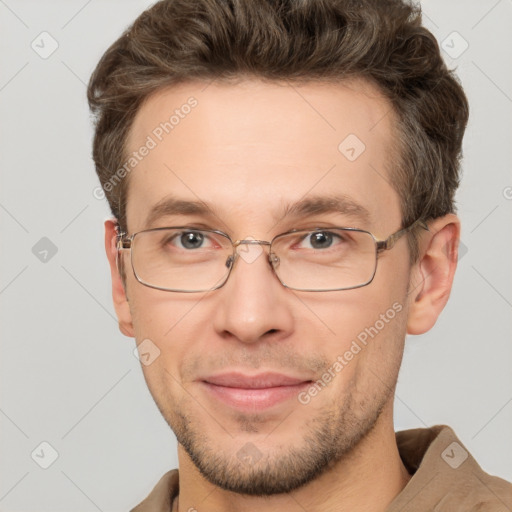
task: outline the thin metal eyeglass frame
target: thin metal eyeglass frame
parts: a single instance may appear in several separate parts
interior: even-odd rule
[[[420,217],[408,226],[393,233],[383,240],[377,239],[370,231],[351,227],[322,227],[310,229],[294,229],[277,235],[270,241],[244,239],[233,242],[228,234],[219,230],[204,229],[187,226],[174,226],[145,229],[137,232],[128,237],[127,233],[119,231],[117,226],[116,245],[118,259],[121,250],[130,250],[130,261],[133,273],[138,282],[148,287],[164,291],[187,293],[198,293],[216,290],[224,286],[230,276],[239,255],[235,249],[242,244],[256,244],[269,246],[268,260],[273,271],[280,283],[286,288],[298,291],[316,292],[333,291],[343,291],[368,286],[373,280],[377,270],[378,257],[384,251],[392,249],[399,239],[417,226],[429,231],[428,224]],[[375,244],[375,262],[373,274],[369,280],[362,284],[348,287],[329,289],[304,289],[287,286],[281,279],[275,269],[274,264],[279,262],[278,256],[272,252],[272,245],[276,239],[291,234],[299,232],[317,232],[328,231],[333,229],[365,233],[371,236]],[[135,236],[141,233],[168,230],[170,229],[185,230],[219,234],[231,242],[233,253],[226,261],[229,270],[221,283],[211,288],[199,290],[185,290],[165,288],[150,284],[141,279],[134,267],[131,249]]]

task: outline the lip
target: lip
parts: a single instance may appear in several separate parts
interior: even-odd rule
[[[249,375],[238,372],[230,372],[207,377],[202,380],[212,384],[225,387],[251,389],[256,389],[271,388],[281,386],[291,386],[311,380],[307,379],[294,377],[279,373],[267,372],[253,375]]]
[[[309,386],[312,381],[308,379],[298,378],[277,373],[269,372],[252,375],[248,375],[236,372],[231,372],[203,378],[200,382],[207,393],[213,398],[231,407],[249,412],[260,411],[297,397],[301,390]]]

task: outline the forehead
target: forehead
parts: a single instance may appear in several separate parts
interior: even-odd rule
[[[281,210],[309,195],[340,194],[367,209],[376,223],[382,215],[399,217],[398,197],[389,182],[395,118],[391,107],[374,86],[360,80],[335,84],[316,81],[301,85],[288,82],[263,82],[255,79],[241,81],[235,84],[191,82],[161,90],[148,98],[137,112],[127,142],[127,158],[135,154],[128,176],[127,215],[130,231],[147,227],[143,224],[153,206],[170,195],[180,199],[201,201],[211,205],[219,215],[251,222],[263,221],[267,210],[269,222],[275,218],[279,206]]]

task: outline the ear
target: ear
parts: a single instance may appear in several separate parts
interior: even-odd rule
[[[458,248],[460,236],[460,222],[457,216],[452,213],[429,222],[429,230],[420,241],[420,254],[419,259],[413,267],[411,274],[410,289],[410,303],[407,327],[407,334],[421,334],[430,330],[435,324],[441,312],[447,303],[451,290],[458,259]]]
[[[125,335],[129,337],[135,337],[133,327],[131,313],[126,293],[117,263],[116,232],[117,221],[113,219],[105,221],[105,247],[111,271],[112,289],[113,301],[119,324],[120,331]]]

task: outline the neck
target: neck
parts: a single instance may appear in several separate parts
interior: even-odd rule
[[[241,495],[218,488],[205,480],[194,465],[180,444],[178,447],[180,495],[173,503],[173,512],[185,512],[189,510],[207,510],[211,512],[247,512],[251,511],[270,512],[282,507],[289,512],[321,512],[384,512],[389,504],[403,489],[411,477],[401,461],[396,442],[393,425],[392,402],[384,410],[370,433],[349,453],[310,483],[290,493],[265,497]]]

